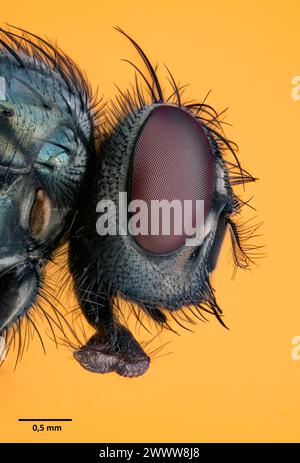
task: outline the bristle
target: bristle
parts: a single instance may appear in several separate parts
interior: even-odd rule
[[[255,218],[245,221],[239,221],[236,219],[228,218],[227,222],[228,222],[232,245],[232,253],[234,265],[233,277],[234,277],[238,268],[246,270],[249,269],[251,264],[255,264],[257,259],[263,258],[266,254],[262,251],[265,246],[253,243],[253,239],[255,241],[261,236],[256,232],[262,225],[262,223],[251,223]]]

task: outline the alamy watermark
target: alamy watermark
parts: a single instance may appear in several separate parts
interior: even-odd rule
[[[294,346],[291,351],[291,358],[296,361],[299,361],[300,359],[300,336],[294,336],[291,340],[291,344]]]
[[[173,199],[171,202],[165,199],[159,200],[151,200],[147,202],[143,200],[133,200],[128,202],[127,192],[120,192],[117,205],[114,201],[107,199],[100,200],[97,205],[96,210],[100,215],[96,223],[96,228],[97,232],[100,236],[130,235],[135,236],[139,235],[164,236],[186,236],[185,246],[198,246],[203,242],[205,234],[204,225],[204,200],[185,200]]]
[[[4,101],[5,99],[6,101],[6,81],[5,77],[1,76],[0,77],[0,100]]]
[[[5,337],[0,335],[0,361],[5,360],[6,354],[6,342]]]
[[[293,87],[291,92],[291,96],[294,101],[299,101],[300,99],[300,76],[294,76],[291,80],[291,84]]]

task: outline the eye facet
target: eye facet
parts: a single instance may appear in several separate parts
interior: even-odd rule
[[[133,164],[131,182],[131,200],[142,200],[148,205],[149,218],[148,222],[150,223],[152,200],[166,200],[170,202],[179,200],[183,211],[184,201],[192,200],[193,214],[189,217],[192,222],[189,226],[199,223],[195,206],[196,200],[204,200],[204,217],[206,217],[211,207],[215,190],[215,164],[214,155],[208,138],[200,121],[184,109],[171,105],[164,105],[154,108],[141,130],[137,140],[133,157]],[[170,224],[171,233],[167,236],[162,234],[162,224],[159,222],[159,235],[137,235],[135,238],[140,247],[150,252],[159,254],[172,252],[183,245],[188,235],[185,233],[183,221],[179,224],[182,234],[174,234],[174,214]]]
[[[40,189],[36,193],[35,199],[31,209],[30,218],[30,229],[31,233],[34,238],[38,238],[46,231],[50,221],[51,213],[51,205],[50,200],[48,196],[44,191]]]

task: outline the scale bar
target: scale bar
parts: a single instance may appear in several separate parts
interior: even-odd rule
[[[51,419],[47,418],[19,418],[18,421],[21,422],[59,422],[69,422],[74,421],[70,418],[55,418]]]

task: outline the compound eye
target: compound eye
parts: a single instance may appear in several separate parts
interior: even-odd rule
[[[181,216],[180,233],[175,232],[175,217],[172,209],[170,219],[170,234],[166,235],[162,228],[162,221],[159,222],[159,231],[158,236],[150,233],[148,235],[142,234],[135,236],[136,241],[140,247],[152,253],[163,254],[174,251],[183,245],[189,235],[185,232],[186,228],[193,227],[201,221],[197,215],[196,200],[204,200],[204,219],[212,206],[215,190],[215,159],[209,139],[200,121],[191,114],[182,108],[170,105],[162,105],[153,109],[140,132],[134,149],[131,182],[131,200],[142,200],[146,202],[148,207],[148,223],[152,220],[152,227],[154,214],[150,215],[154,205],[152,200],[166,200],[170,203],[179,200],[183,211],[185,201],[192,201],[192,212],[188,219],[190,223],[186,224],[183,212]],[[178,231],[178,222],[176,227]]]
[[[50,200],[47,194],[40,188],[36,193],[35,199],[33,203],[30,215],[30,232],[34,238],[40,238],[44,234],[48,227],[50,221],[51,213],[51,205]]]

